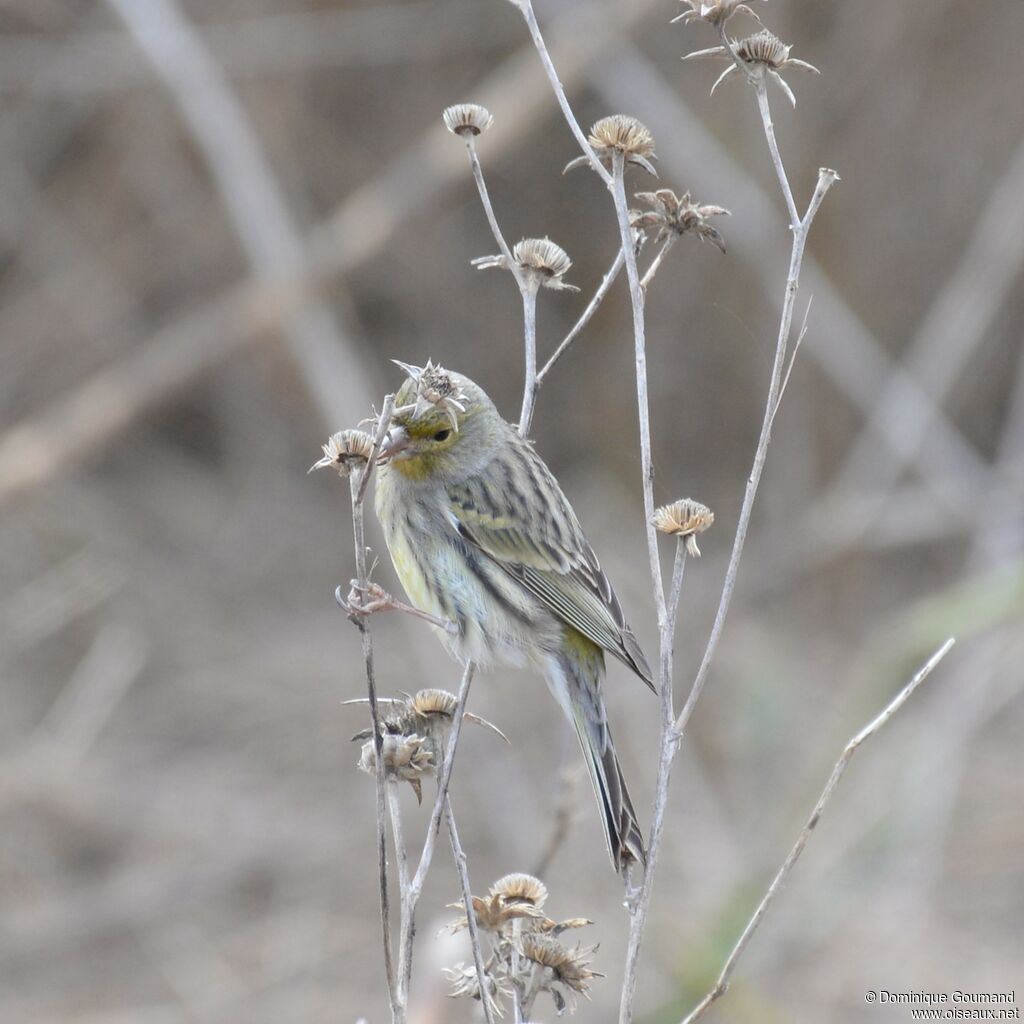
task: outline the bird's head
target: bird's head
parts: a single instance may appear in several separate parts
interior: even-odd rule
[[[478,471],[489,457],[502,422],[497,410],[485,392],[468,378],[428,362],[423,368],[395,361],[408,375],[396,395],[391,421],[381,452],[380,460],[408,479],[456,478]]]

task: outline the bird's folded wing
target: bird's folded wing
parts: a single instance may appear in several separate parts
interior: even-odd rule
[[[651,671],[630,628],[626,624],[616,596],[561,489],[545,466],[530,453],[523,453],[529,461],[529,475],[509,476],[509,485],[499,490],[481,478],[448,487],[451,520],[463,537],[500,565],[502,569],[523,585],[563,621],[629,666],[650,686]]]

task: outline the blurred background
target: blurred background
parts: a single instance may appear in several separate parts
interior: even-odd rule
[[[343,0],[8,0],[0,5],[0,757],[0,1019],[23,1024],[385,1020],[376,900],[372,782],[354,768],[365,712],[340,703],[365,692],[357,634],[332,599],[353,572],[347,485],[330,474],[305,475],[330,431],[355,425],[401,376],[388,360],[439,360],[482,383],[511,419],[518,414],[522,368],[519,298],[507,274],[473,271],[468,260],[495,251],[459,144],[439,118],[452,102],[484,102],[496,121],[478,147],[507,237],[549,235],[569,252],[581,292],[540,295],[539,346],[548,354],[575,320],[615,254],[616,228],[605,190],[590,172],[560,173],[575,152],[514,6],[497,0],[350,3]],[[798,108],[773,93],[777,132],[801,206],[823,164],[843,175],[814,224],[796,316],[809,326],[782,408],[725,638],[677,766],[638,999],[644,1024],[674,1023],[704,992],[802,824],[843,745],[948,634],[960,642],[911,705],[855,759],[813,841],[709,1021],[892,1021],[906,1010],[865,1005],[866,989],[1001,990],[1024,987],[1024,775],[1021,758],[1024,673],[1024,268],[1024,7],[1019,0],[831,3],[775,0],[756,9],[822,76],[790,73]],[[657,501],[695,496],[718,517],[687,573],[678,643],[678,692],[686,692],[707,638],[761,418],[790,246],[752,95],[735,79],[707,97],[720,66],[678,60],[716,40],[707,25],[669,27],[671,0],[537,0],[554,58],[582,123],[619,110],[639,116],[656,136],[662,184],[729,208],[726,255],[686,237],[651,285],[648,306]],[[467,728],[452,789],[476,891],[545,857],[565,802],[579,807],[544,872],[554,916],[589,916],[601,972],[580,1020],[614,1019],[627,924],[576,750],[539,679],[497,670],[476,680],[470,707],[503,727],[513,747]],[[545,384],[534,423],[535,441],[568,492],[649,655],[657,648],[642,529],[628,294],[619,281],[586,333]],[[419,912],[419,1021],[469,1021],[469,1007],[445,1001],[438,971],[466,953],[434,938],[459,893],[448,850],[441,845]],[[657,700],[614,664],[607,695],[624,768],[646,821],[656,765]],[[457,685],[457,670],[425,627],[403,616],[373,621],[383,691]],[[406,790],[407,832],[421,836],[427,814]],[[385,555],[377,579],[397,587]]]

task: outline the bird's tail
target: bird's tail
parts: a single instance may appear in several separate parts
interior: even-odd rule
[[[590,650],[574,650],[558,655],[559,676],[558,683],[564,683],[568,692],[557,697],[568,696],[568,708],[581,745],[595,793],[608,848],[614,867],[624,878],[631,863],[646,864],[646,852],[643,837],[616,754],[607,719],[601,688],[604,667],[602,651],[585,640]]]

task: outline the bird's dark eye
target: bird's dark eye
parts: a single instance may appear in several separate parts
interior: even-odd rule
[[[433,440],[436,442],[443,442],[449,437],[451,433],[450,429],[443,429],[436,432],[433,436]]]

